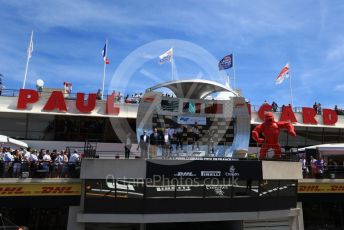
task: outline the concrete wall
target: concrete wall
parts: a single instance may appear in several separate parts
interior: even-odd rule
[[[276,161],[262,161],[263,179],[270,180],[279,180],[277,179],[286,180],[292,180],[301,179],[303,178],[302,171],[302,167],[300,162],[296,162]]]
[[[70,206],[69,208],[68,219],[67,230],[84,230],[85,228],[85,223],[76,222],[78,213],[83,211],[81,206]]]
[[[83,159],[81,170],[80,179],[105,179],[109,177],[118,178],[146,178],[146,161],[143,159],[87,159]]]
[[[275,219],[279,219],[283,218],[287,219],[291,217],[295,217],[299,215],[299,211],[291,210],[279,210],[259,212],[242,212],[220,213],[189,213],[167,214],[89,214],[79,213],[77,216],[77,221],[81,223],[157,223],[180,222],[191,222],[214,221],[233,221],[237,220],[252,221],[261,221]]]

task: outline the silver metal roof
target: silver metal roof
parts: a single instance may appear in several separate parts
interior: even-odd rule
[[[177,80],[165,82],[154,86],[149,88],[148,91],[152,91],[161,88],[167,88],[171,90],[175,94],[177,98],[203,99],[207,96],[213,93],[222,92],[231,92],[234,96],[239,96],[237,92],[230,88],[224,85],[212,81],[200,79],[192,79],[188,80]]]

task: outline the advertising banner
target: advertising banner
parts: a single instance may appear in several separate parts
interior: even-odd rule
[[[18,184],[0,184],[0,197],[19,196],[81,196],[81,183],[68,183],[64,184],[42,183],[37,184],[31,183],[30,184],[26,183]]]
[[[307,183],[299,182],[298,185],[298,193],[344,193],[344,183]]]
[[[177,121],[178,124],[187,125],[193,125],[197,122],[198,125],[206,125],[206,117],[189,116],[178,116]]]
[[[210,178],[235,178],[249,180],[258,180],[262,179],[262,166],[260,161],[199,161],[195,160],[182,164],[177,163],[175,164],[163,164],[163,161],[160,165],[158,161],[151,162],[147,160],[147,165],[146,178],[155,178],[159,176],[162,177],[171,179],[172,178],[197,178],[201,179]]]

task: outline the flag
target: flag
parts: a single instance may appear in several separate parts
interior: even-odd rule
[[[275,81],[276,84],[281,84],[285,79],[286,78],[290,77],[289,76],[289,64],[287,63],[280,72],[277,77]]]
[[[27,53],[29,60],[32,56],[33,48],[33,32],[32,30],[30,41],[29,46],[27,50]]]
[[[159,57],[160,60],[159,61],[160,64],[163,64],[167,62],[171,62],[171,61],[173,57],[173,48],[171,48],[161,55]]]
[[[106,42],[102,51],[102,56],[105,64],[109,64],[109,59],[107,57],[107,42]]]
[[[232,68],[233,64],[233,54],[229,54],[231,55],[227,55],[222,59],[220,60],[218,64],[219,70],[222,70]]]

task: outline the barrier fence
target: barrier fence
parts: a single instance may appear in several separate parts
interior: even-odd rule
[[[74,163],[58,163],[42,161],[32,162],[23,161],[21,162],[10,162],[0,161],[0,169],[1,177],[6,178],[79,178],[80,173],[81,163],[80,162]]]

